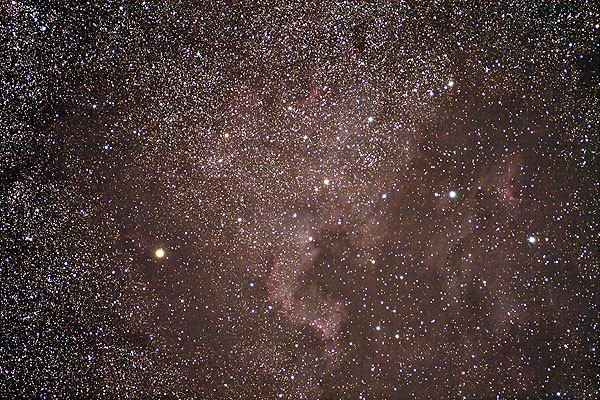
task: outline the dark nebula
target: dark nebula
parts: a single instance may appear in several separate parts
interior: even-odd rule
[[[599,169],[600,11],[596,2],[468,2],[464,3],[318,2],[28,2],[16,0],[0,3],[0,398],[373,399],[596,399],[600,398],[599,337]]]

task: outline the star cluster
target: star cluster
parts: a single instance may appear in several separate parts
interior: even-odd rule
[[[5,1],[0,14],[0,397],[51,398],[321,399],[546,398],[596,399],[599,395],[599,193],[598,160],[600,11],[594,2],[439,3],[283,2],[90,2],[86,3]]]

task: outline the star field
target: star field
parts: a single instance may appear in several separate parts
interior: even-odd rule
[[[0,398],[354,399],[596,399],[600,396],[599,193],[598,157],[600,10],[595,2],[434,3],[288,2],[49,2],[4,1],[0,13]]]

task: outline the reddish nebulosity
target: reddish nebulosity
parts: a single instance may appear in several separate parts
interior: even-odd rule
[[[594,2],[447,3],[371,2],[227,2],[26,2],[4,1],[0,33],[0,220],[0,398],[89,398],[308,399],[557,398],[598,399],[598,277],[597,168],[598,8]]]
[[[505,170],[504,172],[503,179],[505,199],[513,206],[517,206],[521,201],[521,199],[514,197],[515,193],[514,185],[513,180],[518,173],[520,168],[522,164],[521,155],[515,155],[506,162]]]
[[[280,262],[274,265],[266,280],[270,300],[281,307],[283,313],[293,324],[310,326],[320,332],[324,340],[333,339],[339,330],[343,319],[346,313],[342,302],[334,299],[329,295],[323,293],[314,285],[306,286],[300,282],[300,278],[306,271],[312,267],[313,260],[317,257],[319,249],[312,249],[298,264],[290,265]]]

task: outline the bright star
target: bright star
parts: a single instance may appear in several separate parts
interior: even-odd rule
[[[449,192],[449,197],[452,198],[456,198],[457,196],[457,192],[453,190]]]
[[[157,258],[160,258],[164,257],[165,253],[163,249],[161,248],[160,248],[156,250],[155,254]]]

